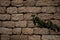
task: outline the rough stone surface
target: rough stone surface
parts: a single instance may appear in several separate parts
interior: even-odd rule
[[[43,35],[42,38],[42,40],[59,40],[60,38],[60,36],[56,35]]]
[[[6,11],[6,7],[0,7],[0,13],[5,13]]]
[[[13,31],[13,34],[21,34],[21,28],[15,28],[11,31]]]
[[[41,12],[41,8],[39,7],[19,7],[18,10],[19,14],[21,12],[37,12],[35,13],[40,12]]]
[[[1,40],[10,40],[10,36],[8,35],[1,35]]]
[[[0,0],[0,6],[9,6],[10,4],[10,0]]]
[[[34,28],[34,34],[48,34],[49,32],[49,30],[45,28]]]
[[[33,29],[31,28],[23,28],[22,31],[23,34],[33,34]]]
[[[15,7],[8,7],[7,9],[7,13],[17,13],[17,8]]]
[[[39,0],[36,2],[36,6],[58,6],[58,0],[53,0],[55,1],[49,0]]]
[[[56,8],[54,7],[42,7],[42,12],[51,13],[55,13],[56,12]]]
[[[28,40],[28,35],[21,35],[21,40]]]
[[[47,1],[49,0],[39,0],[36,2],[36,6],[47,6],[48,5],[49,7],[50,3],[52,3],[51,0]]]
[[[8,28],[0,28],[0,33],[3,34],[7,34],[5,35],[9,34],[12,34],[12,29]]]
[[[24,6],[30,6],[31,7],[35,5],[36,1],[34,0],[26,0],[28,1],[24,1]]]
[[[15,22],[15,26],[18,27],[26,27],[27,25],[27,21],[17,21],[19,22]]]
[[[28,27],[34,27],[33,21],[28,21]]]
[[[11,27],[9,28],[14,27],[14,22],[12,21],[3,21],[2,23],[2,27],[9,27],[7,28]]]
[[[11,38],[11,40],[20,40],[20,35],[12,35]]]
[[[44,14],[38,14],[38,17],[41,19],[50,19],[54,17],[52,14],[46,14],[48,13]]]
[[[56,13],[55,15],[54,13],[54,18],[56,19],[60,19],[60,13]]]
[[[38,35],[32,35],[28,37],[29,39],[30,40],[42,40],[39,38],[42,38]]]
[[[24,14],[24,19],[27,20],[31,20],[32,19],[31,15],[33,14]]]
[[[14,6],[23,6],[23,0],[12,0],[11,5]]]
[[[23,20],[23,14],[12,14],[11,19],[12,20]]]
[[[0,20],[10,20],[10,15],[8,14],[0,14]]]

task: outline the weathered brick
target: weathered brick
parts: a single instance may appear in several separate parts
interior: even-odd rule
[[[57,8],[57,12],[60,13],[60,6],[58,7]]]
[[[11,38],[11,40],[20,40],[20,35],[12,35]]]
[[[21,35],[21,40],[28,40],[28,35]]]
[[[14,27],[14,22],[12,21],[3,21],[2,23],[2,27],[10,27],[8,28]]]
[[[11,31],[13,31],[13,34],[21,34],[21,28],[15,28]]]
[[[60,21],[58,20],[51,20],[53,24],[55,24],[59,26],[60,26]]]
[[[49,30],[45,28],[34,28],[34,34],[48,34],[49,32]]]
[[[24,6],[34,6],[35,4],[35,0],[28,0],[24,1]]]
[[[26,27],[27,25],[27,21],[17,21],[19,22],[15,22],[15,26],[18,27]]]
[[[60,36],[58,35],[43,35],[42,38],[42,40],[60,40]]]
[[[0,0],[0,6],[9,6],[10,4],[10,0]]]
[[[51,0],[47,1],[49,0],[39,0],[36,2],[36,6],[45,6],[49,5],[50,2],[51,4]]]
[[[0,7],[0,13],[5,13],[6,9],[6,7]]]
[[[10,36],[8,35],[1,35],[1,40],[10,40]]]
[[[23,0],[12,0],[11,5],[14,6],[23,6]]]
[[[8,7],[7,9],[7,13],[17,13],[17,8],[15,7]]]
[[[35,13],[40,12],[41,12],[41,7],[19,7],[18,10],[19,14],[21,12],[37,12]]]
[[[0,33],[3,34],[7,34],[5,35],[9,34],[12,34],[12,29],[8,28],[0,28]]]
[[[54,16],[55,19],[60,19],[60,13],[55,13]]]
[[[34,27],[33,21],[28,21],[28,27]]]
[[[56,7],[42,7],[42,12],[51,13],[55,13],[56,11]]]
[[[11,16],[11,20],[23,20],[23,14],[12,14]]]
[[[33,29],[31,28],[23,28],[22,30],[22,34],[33,34]]]
[[[0,14],[0,20],[10,20],[10,15],[8,14]]]
[[[32,18],[31,14],[32,15],[33,14],[28,13],[26,14],[24,14],[24,20],[31,20]]]
[[[38,35],[31,35],[27,38],[30,40],[42,40],[39,38],[42,38]]]
[[[47,14],[43,13],[45,14],[38,14],[38,17],[41,19],[49,19],[53,18],[53,15],[51,14]]]
[[[58,1],[57,0],[51,1],[53,0],[39,0],[36,2],[36,6],[58,6]]]

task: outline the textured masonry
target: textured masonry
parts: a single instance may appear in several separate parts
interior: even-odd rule
[[[41,8],[39,7],[19,7],[18,10],[19,14],[21,12],[41,12]]]
[[[12,34],[12,29],[10,28],[0,28],[0,33],[6,35],[4,34],[8,35],[6,34]]]
[[[15,7],[8,7],[7,9],[7,13],[17,13],[17,8]]]
[[[23,14],[12,14],[11,16],[11,20],[23,20]]]
[[[60,32],[55,32],[52,30],[45,28],[40,28],[33,24],[32,18],[31,15],[33,15],[33,14],[37,16],[41,19],[43,20],[47,20],[50,19],[53,23],[54,24],[58,24],[56,25],[60,26],[60,0],[0,0],[0,40],[60,40]]]
[[[21,34],[21,28],[14,28],[12,31],[13,34]]]
[[[22,31],[23,34],[33,34],[33,29],[31,28],[23,28]]]
[[[60,36],[56,35],[43,35],[42,38],[42,40],[59,40],[60,38]]]
[[[6,11],[6,7],[0,7],[0,13],[5,13]]]
[[[14,22],[12,21],[3,21],[2,23],[2,27],[11,27],[9,28],[14,27]]]
[[[19,27],[17,28],[22,27],[26,27],[27,25],[27,21],[17,21],[19,22],[15,22],[15,27]]]
[[[49,30],[45,28],[34,28],[34,34],[48,34],[49,32],[48,33]]]
[[[8,14],[0,14],[0,20],[10,20],[10,15]]]
[[[9,6],[10,4],[10,0],[0,0],[0,6]]]

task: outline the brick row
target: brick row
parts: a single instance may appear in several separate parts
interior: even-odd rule
[[[49,30],[45,28],[34,28],[34,34],[49,34]]]
[[[49,0],[50,1],[46,0],[36,0],[38,1],[34,0],[11,0],[13,1],[7,0],[4,0],[0,1],[0,6],[57,6],[60,5],[60,3],[59,5],[60,1],[58,0],[53,0],[55,1]],[[12,5],[10,5],[10,4],[11,4]]]
[[[41,37],[42,39],[43,40],[59,40],[60,38],[60,36],[58,35],[42,35],[42,37],[40,35],[11,35],[13,36],[5,35],[1,35],[1,40],[10,40],[8,39],[15,40],[21,40],[19,39],[23,40],[38,40],[36,39],[41,40]],[[27,38],[28,38],[29,39],[27,39]]]
[[[39,7],[19,7],[18,10],[19,14],[21,12],[41,12],[41,8]]]
[[[60,1],[58,0],[53,0],[55,1],[49,0],[39,0],[36,2],[36,6],[58,6]]]
[[[2,27],[12,28],[17,27],[19,28],[20,27],[26,27],[27,25],[27,21],[16,21],[18,22],[10,21],[3,21],[2,23],[1,21]]]
[[[42,40],[59,40],[60,38],[60,36],[56,35],[43,35],[42,38]]]
[[[19,8],[15,7],[8,7],[6,10],[6,7],[0,7],[0,13],[6,13],[7,10],[7,13],[12,13],[10,14],[15,13],[28,12],[37,13],[41,12],[50,13],[60,13],[59,9],[60,11],[60,7],[17,7]]]
[[[13,40],[41,40],[41,36],[39,35],[10,35],[12,36],[6,35],[1,35],[1,40],[11,40],[9,39]],[[28,38],[29,39],[27,39],[27,38]]]
[[[51,13],[55,13],[56,11],[56,7],[42,7],[42,12]]]
[[[0,26],[5,27],[12,28],[17,27],[18,28],[23,27],[21,28],[28,27],[34,27],[33,21],[15,21],[17,22],[11,21],[5,21],[1,22],[0,20]],[[53,23],[54,24],[58,25],[59,27],[60,25],[60,21],[58,20],[51,20]]]
[[[60,34],[60,32],[55,32],[52,30],[45,28],[12,28],[14,29],[9,28],[5,28],[1,27],[3,28],[0,27],[0,34],[7,35],[13,35],[11,34],[16,35],[24,34],[29,35],[35,34],[33,35],[43,35],[46,34],[44,35],[51,34]]]
[[[2,21],[9,20],[15,21],[28,20],[32,20],[32,16],[30,15],[34,15],[32,13],[29,13],[25,14],[10,14],[12,15],[8,14],[0,14],[0,20],[4,20]],[[56,19],[60,19],[60,14],[58,13],[53,14],[43,13],[39,13],[38,16],[40,19],[52,19],[52,18]]]
[[[14,29],[8,28],[0,28],[0,34],[8,35],[9,34],[21,34],[21,28],[12,28]]]
[[[37,13],[41,12],[52,13],[58,12],[59,9],[56,7],[17,7],[19,8],[13,7],[8,7],[7,9],[7,13],[15,13],[28,12]]]
[[[8,28],[1,28],[0,26],[0,34],[8,35],[9,34],[14,34],[18,35],[22,33],[23,34],[28,34],[26,35],[31,34],[49,34],[48,29],[42,28],[43,29],[39,28],[33,28],[35,29],[31,28],[12,28],[14,29]]]

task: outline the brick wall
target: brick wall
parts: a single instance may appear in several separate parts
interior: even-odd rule
[[[51,30],[44,28],[39,28],[34,25],[31,19],[32,19],[31,15],[34,14],[36,15],[43,20],[45,20],[49,19],[55,24],[59,25],[60,27],[60,0],[0,0],[0,40],[60,40],[60,32],[55,32],[52,30]]]

